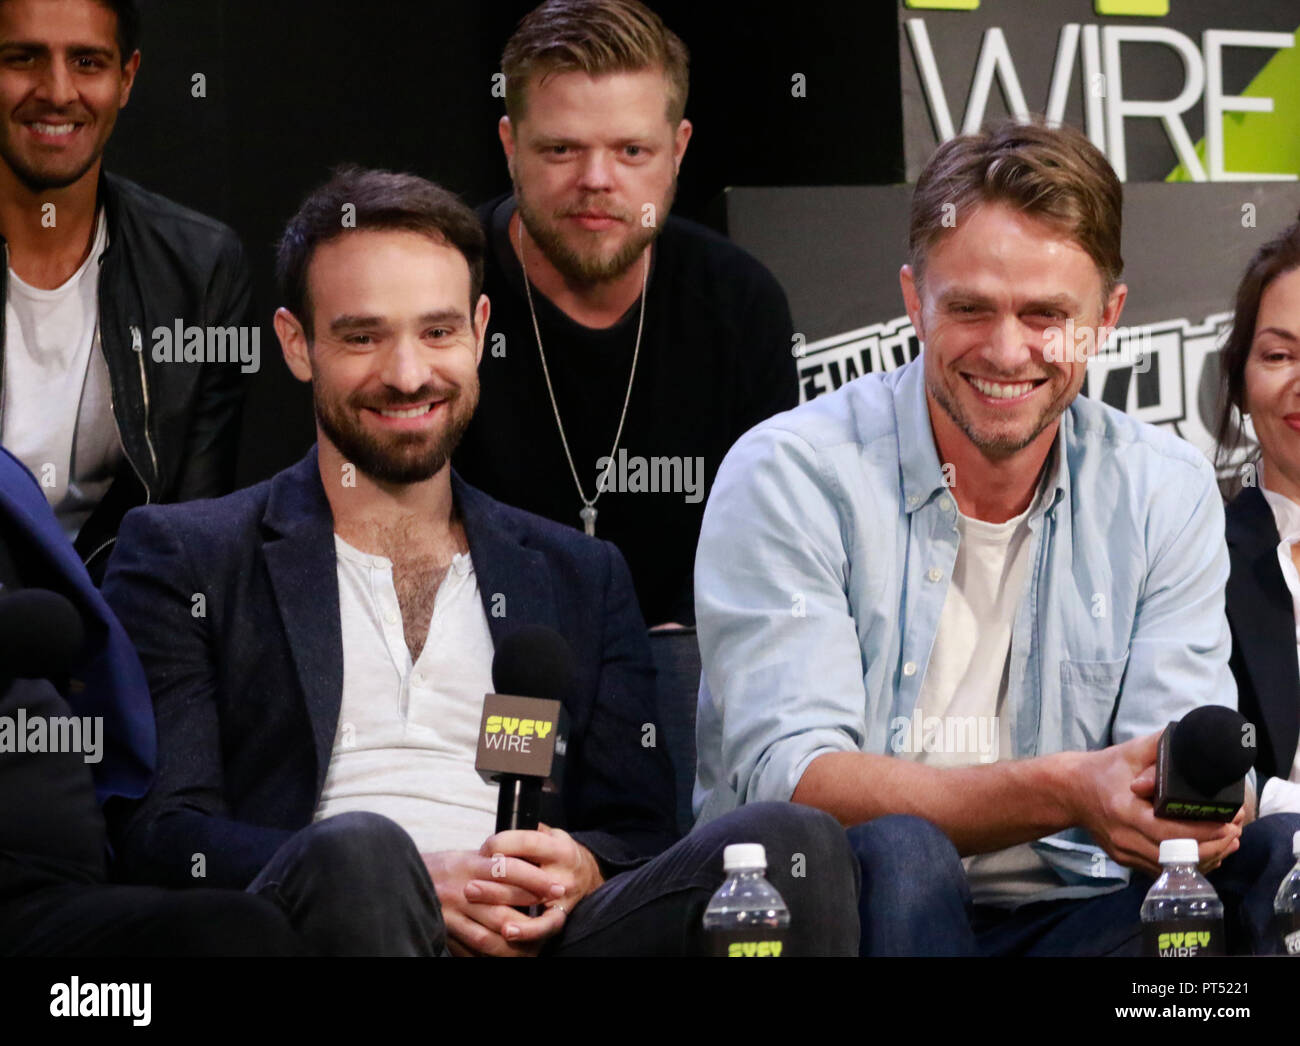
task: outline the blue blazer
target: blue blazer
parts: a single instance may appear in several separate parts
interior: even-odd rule
[[[1300,739],[1300,667],[1298,663],[1294,607],[1276,556],[1280,538],[1271,508],[1258,487],[1246,487],[1226,508],[1226,532],[1232,568],[1226,590],[1226,607],[1232,635],[1231,667],[1239,692],[1239,711],[1257,726],[1257,778],[1261,794],[1269,776],[1289,777]]]
[[[139,650],[152,691],[159,736],[158,776],[149,795],[110,821],[122,877],[175,885],[246,887],[289,835],[312,822],[332,752],[342,695],[343,659],[333,522],[313,448],[300,462],[262,483],[219,499],[134,509],[126,516],[104,581],[104,593]],[[559,822],[598,857],[607,874],[642,863],[675,842],[673,775],[665,752],[657,744],[650,649],[628,569],[615,546],[492,500],[452,474],[452,489],[466,532],[494,643],[525,624],[552,626],[571,643],[577,665],[576,687],[565,702],[571,725]],[[206,877],[190,874],[195,854],[205,856]]]
[[[71,600],[83,619],[86,637],[79,663],[71,669],[67,699],[74,715],[103,717],[103,759],[92,766],[97,798],[101,804],[115,795],[134,799],[146,793],[155,766],[155,737],[153,716],[145,675],[130,640],[97,589],[56,518],[34,476],[7,450],[0,446],[0,511],[13,527],[12,554],[22,569],[42,578],[42,587],[52,588]]]

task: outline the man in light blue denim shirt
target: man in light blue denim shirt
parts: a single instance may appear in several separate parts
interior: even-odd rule
[[[906,307],[924,348],[920,358],[892,373],[868,376],[750,430],[725,458],[708,504],[696,561],[697,616],[704,670],[700,692],[696,812],[705,821],[747,802],[792,799],[827,810],[845,824],[864,871],[860,910],[863,954],[1108,954],[1136,950],[1141,905],[1164,838],[1192,838],[1228,909],[1230,947],[1268,951],[1272,893],[1289,864],[1290,823],[1253,822],[1246,806],[1229,825],[1160,820],[1151,804],[1159,732],[1199,704],[1236,705],[1223,596],[1228,567],[1222,506],[1209,462],[1189,444],[1080,394],[1089,355],[1117,323],[1128,289],[1119,282],[1121,187],[1103,156],[1077,130],[1008,125],[943,144],[920,177],[911,209],[911,261],[900,273]]]

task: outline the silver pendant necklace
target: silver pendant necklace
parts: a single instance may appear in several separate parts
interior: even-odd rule
[[[594,537],[597,515],[596,502],[603,491],[598,478],[596,494],[590,499],[586,497],[573,460],[560,416],[543,349],[541,336],[527,273],[523,243],[523,221],[520,215],[518,233],[519,255],[525,290],[549,397],[566,457],[580,498],[583,504],[579,516],[586,534]],[[626,395],[609,460],[611,469],[620,442],[631,394],[642,337],[650,256],[647,250],[644,267],[640,310],[634,352]]]

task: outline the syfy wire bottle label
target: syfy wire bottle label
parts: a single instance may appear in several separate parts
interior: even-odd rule
[[[1150,957],[1171,958],[1224,956],[1224,931],[1221,919],[1186,918],[1145,923],[1143,929],[1143,954]]]
[[[712,932],[710,956],[715,957],[779,957],[784,954],[785,934],[783,930],[762,926],[749,929]]]

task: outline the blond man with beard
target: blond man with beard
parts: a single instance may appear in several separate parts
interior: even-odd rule
[[[488,237],[485,287],[494,304],[481,376],[482,401],[456,456],[457,468],[472,482],[503,501],[615,542],[628,562],[643,614],[651,626],[694,623],[691,573],[705,497],[723,455],[748,427],[798,402],[791,319],[784,292],[764,266],[718,234],[669,214],[692,128],[684,116],[688,84],[687,49],[653,12],[635,0],[549,0],[525,17],[503,52],[507,110],[498,128],[515,191],[478,209]],[[526,459],[508,452],[525,442],[532,450]]]

